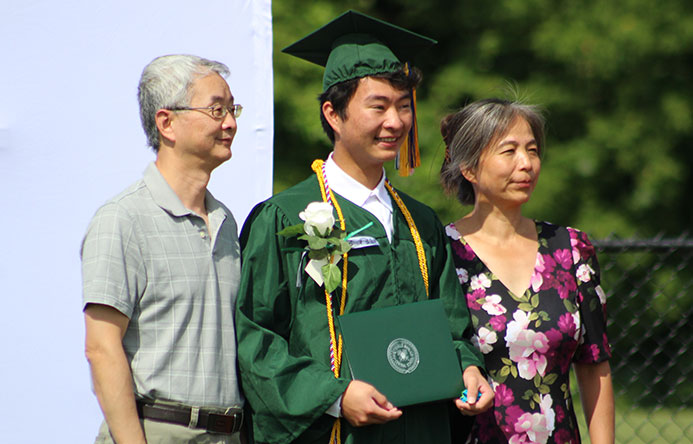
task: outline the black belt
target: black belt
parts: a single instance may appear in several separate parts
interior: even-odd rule
[[[136,404],[139,417],[164,422],[181,425],[192,428],[200,429],[204,429],[210,432],[230,434],[240,431],[243,420],[243,411],[240,409],[234,409],[228,414],[202,409],[180,406],[164,404],[155,404],[141,400],[137,400]]]

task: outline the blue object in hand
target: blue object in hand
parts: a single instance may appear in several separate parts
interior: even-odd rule
[[[464,402],[467,402],[467,389],[464,389],[461,394],[461,395],[459,399]],[[481,397],[482,396],[480,392],[479,391],[477,395],[477,399],[478,401]]]

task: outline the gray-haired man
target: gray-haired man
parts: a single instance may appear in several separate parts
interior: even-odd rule
[[[145,171],[143,178],[103,205],[92,219],[82,245],[83,297],[86,328],[86,355],[91,368],[94,389],[105,418],[95,442],[142,443],[238,443],[244,401],[237,382],[235,332],[233,314],[240,273],[240,260],[236,223],[230,211],[206,190],[211,171],[231,157],[231,145],[237,129],[236,120],[241,111],[225,80],[229,69],[220,63],[188,55],[171,55],[157,58],[144,68],[139,85],[140,115],[148,141],[157,158]]]

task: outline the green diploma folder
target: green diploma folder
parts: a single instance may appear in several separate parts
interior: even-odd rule
[[[453,344],[449,324],[440,299],[425,301],[353,313],[338,317],[347,362],[353,378],[370,383],[388,398],[391,403],[398,407],[459,397],[463,386],[462,373]]]

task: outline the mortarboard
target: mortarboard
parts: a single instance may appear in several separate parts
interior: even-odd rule
[[[357,78],[383,73],[399,71],[404,65],[407,70],[409,65],[403,62],[437,42],[432,39],[355,11],[349,10],[313,32],[282,50],[283,52],[325,67],[323,82],[323,91],[338,83]],[[408,139],[402,147],[396,163],[401,175],[409,175],[419,163],[418,141],[416,115]],[[412,104],[415,113],[415,91],[412,91]]]
[[[335,84],[348,80],[375,74],[397,71],[410,57],[438,42],[429,38],[355,11],[349,10],[310,34],[282,50],[283,52],[325,67],[323,82],[323,92]]]

